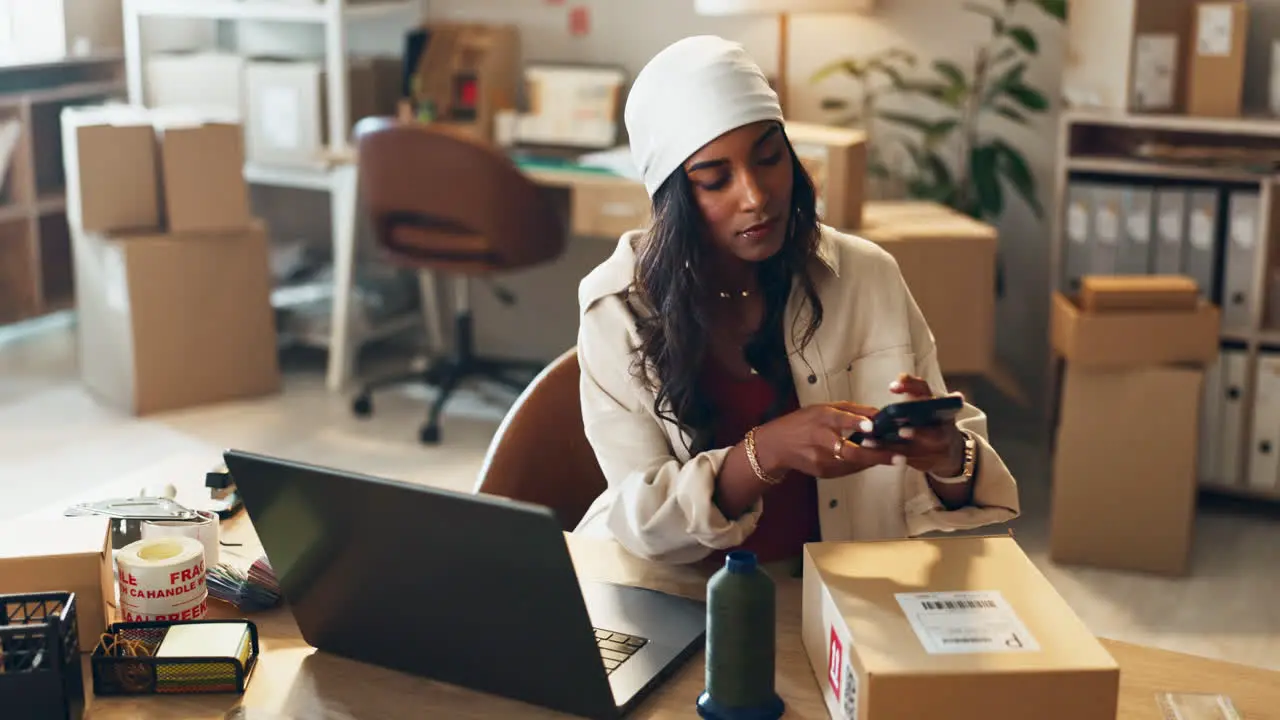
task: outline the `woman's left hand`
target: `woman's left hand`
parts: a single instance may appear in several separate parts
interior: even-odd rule
[[[907,464],[916,469],[943,478],[958,476],[963,471],[964,457],[964,440],[953,420],[937,426],[924,428],[905,428],[899,433],[904,441],[893,443],[886,448],[904,456]],[[890,386],[890,391],[903,396],[909,400],[923,400],[935,397],[925,380],[903,373]]]

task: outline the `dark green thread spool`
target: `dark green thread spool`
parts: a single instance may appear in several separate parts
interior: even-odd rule
[[[774,582],[766,572],[759,567],[754,552],[734,551],[728,554],[725,565],[709,580],[707,598],[706,666],[706,689],[697,702],[699,716],[712,720],[773,720],[782,716],[785,709],[784,703],[775,691],[776,593]]]

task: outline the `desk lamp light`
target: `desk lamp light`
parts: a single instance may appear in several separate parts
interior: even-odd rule
[[[868,12],[877,0],[695,0],[695,10],[699,15],[718,16],[758,14],[772,14],[777,16],[779,32],[776,88],[782,108],[787,111],[787,84],[789,45],[789,15],[804,13],[841,13]]]

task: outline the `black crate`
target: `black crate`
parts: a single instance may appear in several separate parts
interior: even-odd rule
[[[91,654],[91,668],[94,694],[98,696],[197,693],[243,693],[259,658],[259,641],[256,625],[250,621],[235,619],[211,619],[188,621],[155,621],[116,623],[109,626],[103,637],[111,636],[134,643],[141,643],[153,654],[171,627],[196,624],[233,623],[247,625],[250,638],[249,653],[245,662],[233,657],[162,658],[126,654],[119,640],[110,649],[101,641]]]
[[[84,686],[76,616],[76,597],[72,592],[45,592],[37,593],[0,595],[0,716],[7,720],[79,720],[84,714]]]

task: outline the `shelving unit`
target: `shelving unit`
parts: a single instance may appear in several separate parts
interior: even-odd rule
[[[426,0],[315,0],[309,3],[292,0],[123,0],[126,79],[129,103],[144,104],[144,58],[142,50],[142,21],[146,16],[231,21],[264,21],[319,25],[324,33],[325,98],[326,126],[330,128],[349,128],[348,33],[351,24],[410,16],[419,21],[425,17]],[[349,141],[343,132],[330,132],[328,152],[333,162],[317,169],[266,166],[250,163],[245,166],[245,177],[250,184],[322,192],[330,196],[335,276],[346,277],[353,262],[357,219],[351,216],[356,188]],[[334,322],[334,330],[328,337],[298,336],[295,341],[328,349],[348,347],[351,356],[341,363],[331,363],[326,385],[336,392],[345,384],[340,369],[351,365],[361,345],[400,333],[418,318],[397,318],[359,333],[346,322]],[[333,318],[349,318],[346,294],[334,293]],[[348,333],[356,336],[349,343],[346,339]]]
[[[1050,285],[1053,292],[1061,290],[1066,236],[1065,220],[1068,187],[1074,178],[1178,184],[1190,182],[1237,187],[1257,187],[1261,205],[1256,229],[1258,253],[1249,292],[1251,326],[1222,332],[1221,343],[1244,348],[1247,359],[1247,370],[1241,393],[1243,409],[1239,445],[1229,450],[1238,454],[1240,473],[1232,482],[1201,482],[1204,489],[1242,497],[1280,502],[1280,478],[1271,489],[1248,485],[1249,465],[1255,440],[1253,428],[1258,358],[1263,352],[1280,351],[1280,317],[1268,312],[1268,297],[1279,290],[1270,286],[1280,266],[1280,148],[1280,121],[1250,118],[1208,118],[1160,115],[1140,115],[1074,110],[1062,114],[1059,137],[1050,256]],[[1169,147],[1198,147],[1244,149],[1253,156],[1249,164],[1198,165],[1188,162],[1150,159],[1153,144]],[[1048,375],[1046,406],[1049,419],[1056,418],[1061,361],[1052,357]],[[1223,248],[1215,249],[1217,285],[1222,286]],[[1215,236],[1221,240],[1226,221],[1219,216]]]
[[[0,123],[16,119],[20,128],[19,140],[0,192],[0,324],[33,318],[73,307],[74,297],[69,231],[67,225],[59,114],[64,106],[124,98],[125,90],[122,55],[102,54],[93,56],[46,60],[0,65]]]

